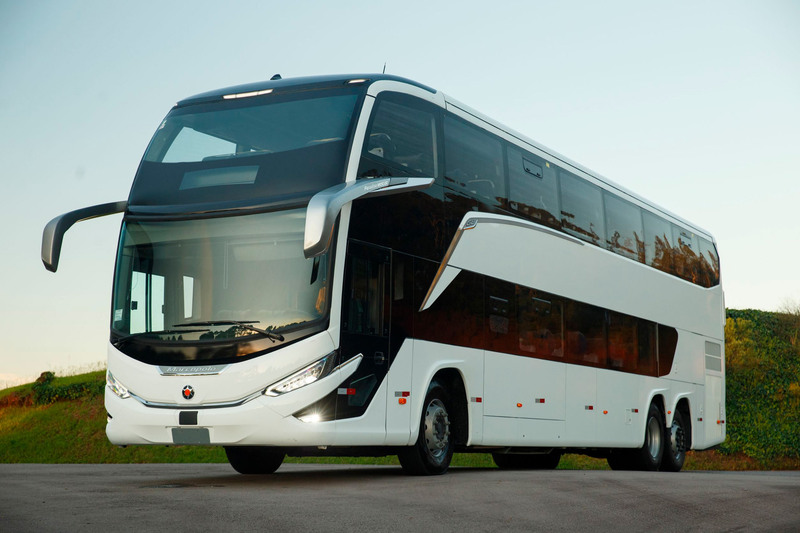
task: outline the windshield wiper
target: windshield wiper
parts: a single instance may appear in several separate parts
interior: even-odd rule
[[[119,344],[129,340],[147,335],[161,335],[178,334],[180,335],[188,333],[206,332],[210,330],[207,328],[202,329],[194,329],[190,330],[182,329],[171,329],[155,331],[145,331],[120,337],[112,342],[116,347]]]
[[[241,327],[264,336],[275,342],[276,341],[283,341],[285,340],[284,336],[267,330],[261,329],[251,325],[260,321],[246,321],[224,320],[220,320],[218,321],[202,321],[178,324],[173,325],[172,327],[177,327],[212,326],[218,326],[233,325]]]

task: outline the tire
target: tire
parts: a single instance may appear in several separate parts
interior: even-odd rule
[[[550,470],[554,469],[558,466],[562,453],[553,451],[546,454],[505,454],[493,453],[492,456],[495,463],[501,470]]]
[[[234,447],[228,447],[224,447],[229,463],[238,473],[248,475],[264,475],[274,473],[281,465],[284,459],[285,454],[282,450],[265,447],[254,447],[250,446]]]
[[[635,450],[632,455],[632,465],[635,470],[650,471],[657,471],[660,467],[664,451],[665,432],[664,429],[664,418],[660,408],[653,402],[648,411],[647,420],[645,426],[645,438],[643,446],[639,449]]]
[[[443,386],[434,381],[429,386],[423,406],[418,437],[415,444],[404,449],[397,455],[404,471],[411,475],[442,475],[448,470],[453,455],[454,447],[451,431],[450,415],[453,411],[449,396]]]
[[[673,416],[673,421],[671,427],[666,429],[664,453],[660,467],[661,471],[678,472],[682,469],[686,456],[686,452],[689,446],[689,428],[682,413],[676,410]]]
[[[630,450],[623,450],[613,450],[607,458],[608,465],[613,470],[618,471],[631,470],[632,466]]]
[[[664,419],[661,409],[653,402],[649,408],[645,428],[644,443],[642,447],[637,449],[616,449],[608,456],[607,461],[612,470],[627,470],[656,471],[660,468],[665,451],[665,434]]]

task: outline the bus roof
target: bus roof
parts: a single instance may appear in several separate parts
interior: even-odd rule
[[[412,80],[397,76],[382,74],[350,74],[348,75],[334,75],[301,77],[281,79],[281,78],[228,87],[202,93],[179,101],[176,105],[180,107],[182,106],[218,100],[226,95],[239,94],[269,90],[280,92],[284,90],[294,90],[306,88],[330,88],[341,87],[349,83],[358,84],[362,83],[366,85],[379,81],[396,81],[414,86],[435,94],[436,90]]]

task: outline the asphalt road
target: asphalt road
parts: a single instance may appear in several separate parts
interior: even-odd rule
[[[493,469],[452,469],[447,475],[434,477],[405,477],[398,468],[381,466],[283,465],[274,476],[238,476],[227,464],[121,465],[52,465],[4,464],[0,466],[0,532],[97,531],[164,531],[168,532],[227,531],[341,531],[351,533],[363,531],[732,531],[800,531],[800,472],[683,472],[679,474],[597,471],[506,472]]]

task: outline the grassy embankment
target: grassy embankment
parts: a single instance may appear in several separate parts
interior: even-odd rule
[[[800,469],[800,320],[797,316],[766,312],[729,310],[726,328],[728,438],[718,451],[690,452],[685,466],[686,470]],[[76,376],[57,378],[0,391],[0,463],[136,463],[159,462],[226,462],[224,452],[218,447],[162,447],[134,446],[122,449],[110,445],[105,436],[105,412],[103,406],[104,372],[94,372]],[[566,455],[558,468],[577,469],[607,469],[606,461],[576,455]],[[289,459],[289,461],[379,464],[398,464],[395,457],[381,458],[327,458]],[[494,467],[489,454],[456,454],[454,466]]]

